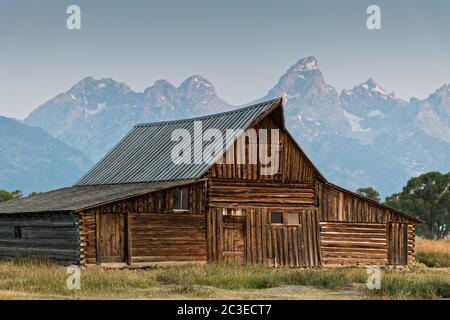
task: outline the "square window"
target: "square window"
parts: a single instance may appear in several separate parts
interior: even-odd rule
[[[22,227],[18,226],[15,226],[14,229],[14,238],[17,239],[21,239],[22,237]]]
[[[288,213],[287,218],[287,224],[299,224],[299,217],[298,213]]]
[[[187,190],[174,190],[173,195],[173,209],[176,210],[189,210],[189,191]]]
[[[282,216],[283,215],[282,212],[272,212],[271,215],[271,223],[275,224],[276,223],[280,224],[284,222],[281,221],[283,221]]]

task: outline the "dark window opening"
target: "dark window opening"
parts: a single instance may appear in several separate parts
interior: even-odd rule
[[[271,223],[281,223],[279,224],[283,223],[282,214],[282,212],[272,212],[271,215]]]
[[[21,239],[22,237],[22,227],[16,226],[14,228],[14,238],[17,239]]]
[[[174,190],[173,195],[173,209],[176,210],[189,210],[189,191],[187,190]]]

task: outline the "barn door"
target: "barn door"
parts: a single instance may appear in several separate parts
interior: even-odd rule
[[[245,256],[245,250],[246,236],[245,232],[246,218],[245,216],[237,216],[225,215],[222,216],[223,222],[223,261],[238,262],[244,262],[246,257]]]
[[[388,233],[389,241],[389,248],[388,253],[389,261],[389,265],[407,265],[408,241],[408,224],[402,223],[389,223]]]
[[[99,214],[98,217],[98,254],[101,263],[121,263],[126,261],[125,248],[126,241],[125,234],[125,214]]]

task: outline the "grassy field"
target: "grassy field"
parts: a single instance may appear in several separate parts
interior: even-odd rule
[[[440,240],[428,240],[419,238],[416,242],[416,258],[417,262],[422,263],[429,267],[437,267],[450,268],[450,239]]]
[[[380,290],[368,290],[366,284],[368,275],[365,268],[344,268],[313,270],[277,269],[260,265],[250,266],[231,264],[188,265],[160,268],[133,269],[122,270],[93,267],[81,270],[81,290],[68,290],[66,286],[67,273],[66,268],[54,265],[44,260],[37,261],[19,260],[8,262],[0,262],[0,299],[182,299],[186,298],[203,299],[389,299],[429,299],[450,298],[450,274],[448,250],[448,241],[430,243],[421,239],[418,243],[418,265],[412,268],[383,270]]]

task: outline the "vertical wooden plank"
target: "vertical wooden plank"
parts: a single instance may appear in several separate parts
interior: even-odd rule
[[[264,209],[260,209],[261,221],[261,232],[262,252],[262,259],[264,264],[267,264],[267,241],[268,243],[267,236],[267,231],[266,227],[267,221],[267,211],[264,207]]]
[[[272,226],[270,230],[271,231],[272,245],[273,245],[272,249],[272,253],[274,265],[274,267],[278,267],[279,265],[278,245],[278,241],[276,231],[276,229]]]
[[[289,251],[288,238],[287,227],[283,227],[281,228],[282,230],[283,244],[284,262],[284,266],[289,266]]]
[[[128,212],[126,216],[126,224],[127,228],[126,232],[127,240],[126,239],[127,245],[127,264],[130,265],[132,264],[132,227],[131,229],[132,221],[132,216],[130,212]]]
[[[245,210],[246,220],[246,258],[247,264],[250,264],[252,260],[251,241],[251,234],[252,230],[251,225],[251,216],[249,210]]]
[[[292,237],[293,252],[294,266],[296,267],[300,267],[299,260],[298,240],[298,228],[292,228],[291,233],[292,233],[291,237]]]
[[[100,216],[98,212],[95,213],[96,227],[96,260],[98,265],[102,264],[101,263],[101,256],[100,231]]]
[[[262,263],[263,261],[262,247],[262,243],[261,220],[261,209],[256,209],[254,213],[255,214],[256,222],[255,220],[256,234],[257,254],[257,263]]]
[[[301,267],[305,266],[303,255],[304,250],[303,247],[303,239],[302,241],[303,233],[303,226],[304,225],[300,224],[297,232],[297,236],[298,242],[297,240],[298,250],[299,266]]]
[[[258,257],[257,254],[257,238],[256,231],[257,233],[256,220],[256,216],[255,211],[254,209],[250,209],[251,220],[252,238],[251,244],[252,250],[252,264],[256,264],[257,262]]]
[[[217,247],[219,260],[220,262],[223,261],[223,215],[222,211],[218,211],[216,216],[217,218],[217,228],[218,232]]]

